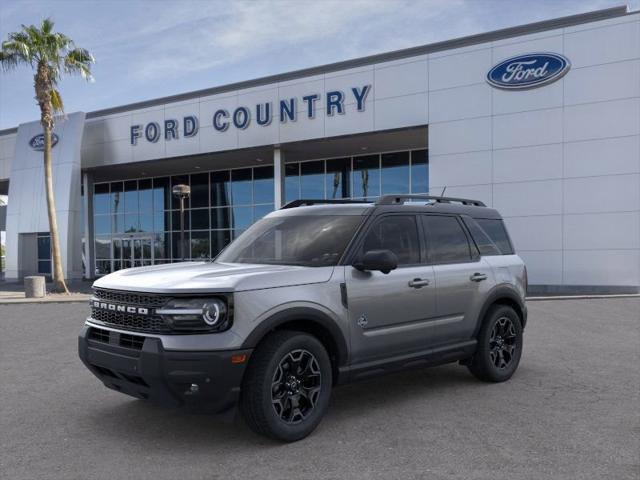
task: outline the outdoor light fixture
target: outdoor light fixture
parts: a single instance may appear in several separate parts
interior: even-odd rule
[[[184,245],[185,241],[184,237],[185,233],[184,224],[184,205],[185,199],[189,198],[191,191],[189,186],[184,184],[178,184],[173,187],[172,190],[173,195],[180,200],[180,257],[183,262],[185,258],[184,251]]]

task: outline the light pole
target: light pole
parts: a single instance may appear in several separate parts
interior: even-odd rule
[[[185,236],[184,221],[184,205],[185,199],[189,198],[190,194],[190,188],[188,185],[181,184],[173,186],[172,191],[173,195],[180,200],[180,257],[183,262],[185,258],[184,249],[185,251],[185,241],[184,234]]]

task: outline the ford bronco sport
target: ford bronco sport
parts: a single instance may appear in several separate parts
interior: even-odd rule
[[[333,386],[410,366],[459,362],[481,381],[502,382],[513,376],[521,358],[527,313],[525,303],[526,267],[515,253],[499,213],[478,201],[442,197],[397,195],[382,197],[376,202],[300,200],[291,203],[256,222],[213,260],[120,270],[95,281],[90,315],[79,336],[79,355],[84,363],[107,387],[129,395],[168,405],[204,405],[212,411],[223,411],[238,402],[244,417],[254,431],[282,441],[294,441],[311,434],[326,413]]]

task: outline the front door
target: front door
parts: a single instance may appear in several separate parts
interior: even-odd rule
[[[352,363],[358,363],[425,349],[428,345],[429,325],[436,313],[435,296],[435,283],[433,267],[424,264],[417,220],[414,215],[392,215],[377,218],[365,233],[356,253],[356,258],[368,250],[387,249],[395,253],[399,263],[398,268],[387,274],[378,271],[362,272],[350,266],[345,266],[345,272],[351,337]]]
[[[153,245],[152,238],[148,236],[135,236],[131,235],[113,239],[113,247],[114,271],[126,268],[145,266],[153,264]]]

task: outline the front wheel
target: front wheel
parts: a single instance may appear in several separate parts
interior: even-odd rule
[[[302,439],[311,433],[320,422],[328,406],[332,385],[332,371],[330,359],[322,343],[312,336],[304,333],[292,331],[280,331],[272,334],[259,345],[251,358],[243,384],[241,399],[241,410],[250,428],[256,432],[281,441],[290,442]]]
[[[488,311],[478,336],[478,344],[477,349],[468,367],[472,374],[481,380],[491,382],[502,382],[508,380],[516,371],[522,354],[523,344],[523,333],[520,318],[511,307],[503,305],[495,305]]]

